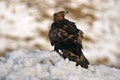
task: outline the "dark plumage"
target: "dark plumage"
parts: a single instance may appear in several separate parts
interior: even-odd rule
[[[61,55],[59,56],[62,56],[65,60],[65,58],[69,58],[69,60],[74,61],[76,62],[76,66],[81,65],[81,67],[88,68],[89,61],[88,63],[88,61],[83,54],[82,49],[83,48],[82,45],[83,32],[81,30],[77,29],[77,28],[74,22],[68,21],[70,20],[65,19],[65,14],[69,12],[61,11],[56,13],[55,13],[53,17],[54,17],[54,21],[51,26],[51,28],[49,32],[49,36],[50,40],[52,46],[54,46],[54,51],[55,51]],[[58,51],[61,50],[63,54],[62,54]]]

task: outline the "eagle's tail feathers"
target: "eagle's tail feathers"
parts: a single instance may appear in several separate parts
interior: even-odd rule
[[[83,54],[83,52],[80,57],[76,59],[76,66],[81,65],[81,67],[88,68],[89,62],[88,61]]]
[[[63,54],[60,55],[65,59],[66,58],[67,58],[71,61],[75,61],[76,62],[76,66],[81,65],[81,67],[88,68],[89,62],[88,61],[83,54],[82,52],[81,55],[82,56],[78,56],[76,55],[72,52],[68,50],[64,50],[66,49],[62,50]]]

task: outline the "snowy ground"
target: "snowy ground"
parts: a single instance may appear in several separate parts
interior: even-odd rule
[[[17,50],[10,53],[9,53],[4,57],[0,57],[0,80],[120,80],[120,70],[113,68],[108,67],[101,65],[96,65],[92,66],[90,65],[88,70],[80,67],[81,66],[76,67],[74,62],[68,61],[68,59],[64,60],[55,52],[47,51],[36,50],[32,51],[21,50]]]

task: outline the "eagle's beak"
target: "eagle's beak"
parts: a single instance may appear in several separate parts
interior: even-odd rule
[[[64,11],[64,15],[68,14],[69,12],[68,11]]]

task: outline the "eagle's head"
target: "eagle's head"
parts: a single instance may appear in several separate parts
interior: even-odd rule
[[[59,21],[65,18],[65,15],[69,12],[67,11],[60,11],[55,13],[54,13],[53,17],[54,21]]]

